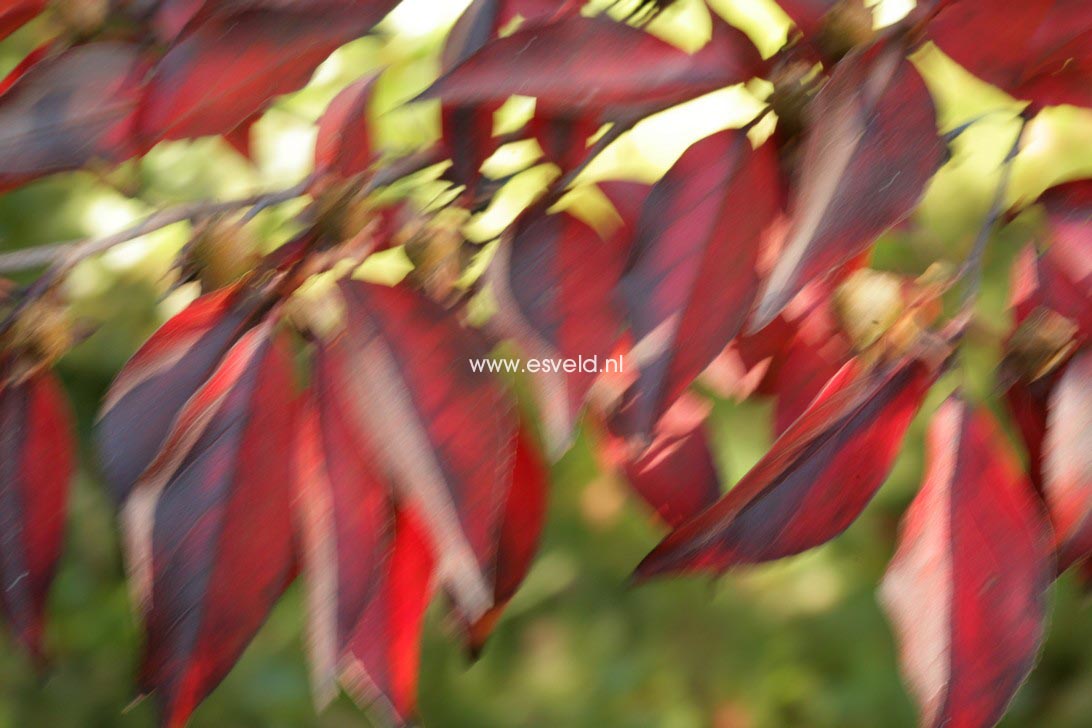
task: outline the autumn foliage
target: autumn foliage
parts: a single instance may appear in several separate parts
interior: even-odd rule
[[[635,582],[694,572],[710,574],[799,554],[839,536],[862,512],[890,474],[908,429],[932,393],[945,402],[930,416],[926,473],[879,594],[901,648],[902,671],[925,726],[993,726],[1037,660],[1046,626],[1049,588],[1061,572],[1092,557],[1092,179],[1068,182],[1010,207],[1005,185],[1037,113],[1052,105],[1092,106],[1092,6],[1080,0],[934,0],[882,30],[859,0],[783,0],[793,25],[782,47],[768,56],[714,11],[709,40],[690,54],[650,31],[671,0],[591,4],[568,0],[473,0],[449,34],[436,82],[407,102],[435,107],[443,134],[437,145],[393,158],[374,139],[367,117],[378,76],[365,76],[341,91],[318,122],[312,175],[296,188],[238,201],[210,201],[160,213],[129,233],[81,243],[13,267],[46,267],[30,285],[5,284],[0,318],[0,607],[16,639],[40,662],[46,597],[59,555],[75,450],[70,410],[51,367],[75,342],[59,285],[78,261],[159,226],[190,221],[195,236],[176,261],[181,280],[197,280],[204,292],[154,333],[116,376],[95,422],[95,462],[118,510],[133,600],[145,632],[137,692],[155,695],[163,725],[179,727],[228,674],[293,579],[304,581],[313,692],[320,708],[342,688],[392,722],[412,720],[424,610],[441,596],[472,654],[479,652],[532,564],[546,516],[549,469],[585,426],[605,468],[622,473],[667,533],[634,570]],[[219,135],[247,155],[249,129],[277,97],[301,89],[331,52],[373,30],[397,0],[15,0],[0,8],[0,38],[47,12],[56,19],[57,36],[33,52],[0,85],[0,188],[14,189],[47,175],[105,168],[145,154],[160,142]],[[944,132],[913,54],[930,42],[970,73],[1027,103],[991,212],[965,263],[911,276],[868,267],[878,237],[907,222],[964,126]],[[643,118],[738,83],[764,99],[754,120],[695,141],[657,182],[583,181],[587,164]],[[1041,210],[1041,229],[1012,269],[1012,329],[999,333],[1004,359],[989,403],[953,392],[992,233],[1030,205]],[[480,253],[462,225],[491,204],[506,181],[483,173],[483,163],[506,143],[534,139],[552,179],[492,244],[484,271],[469,264]],[[722,488],[706,427],[708,396],[774,398],[777,440],[733,488]],[[501,348],[537,358],[624,357],[623,373],[548,371],[513,379],[471,369]],[[245,244],[254,211],[302,198],[292,240],[262,256]],[[373,253],[401,247],[414,269],[395,287],[361,281],[351,273]],[[494,134],[494,115],[512,95],[535,98],[534,114],[518,132]],[[406,193],[429,168],[449,184],[444,203],[422,209]],[[595,193],[608,220],[574,204],[572,190]]]

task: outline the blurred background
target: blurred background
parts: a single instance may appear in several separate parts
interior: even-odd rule
[[[716,579],[678,579],[627,589],[627,574],[664,531],[617,477],[600,472],[587,436],[553,468],[549,517],[538,561],[479,662],[470,665],[435,608],[424,639],[420,692],[422,722],[429,726],[714,726],[718,728],[912,726],[915,713],[899,682],[892,638],[873,597],[892,549],[898,521],[921,479],[923,422],[957,382],[951,376],[938,386],[907,440],[894,474],[861,519],[835,542],[802,556]],[[65,556],[51,596],[47,640],[54,662],[39,675],[5,634],[0,635],[0,726],[151,726],[155,715],[150,703],[131,704],[140,637],[125,585],[113,511],[93,465],[88,434],[101,396],[116,371],[149,333],[197,294],[191,286],[170,291],[170,263],[190,232],[178,224],[81,264],[65,285],[80,320],[96,331],[58,366],[78,416],[82,464],[72,503]],[[400,106],[435,78],[443,37],[467,0],[406,0],[372,35],[342,48],[319,69],[308,89],[278,101],[254,128],[254,161],[247,161],[220,139],[161,144],[143,159],[109,170],[55,176],[0,197],[0,245],[4,250],[111,232],[166,204],[212,196],[228,198],[289,185],[309,172],[315,120],[337,91],[363,74],[385,67],[370,117],[384,149],[393,157],[438,137],[437,106]],[[933,48],[915,57],[937,100],[941,130],[982,118],[953,144],[952,159],[936,178],[912,224],[883,238],[872,266],[918,275],[934,260],[961,261],[990,204],[1001,160],[1016,132],[1019,103],[969,76]],[[241,662],[193,717],[193,726],[368,726],[368,717],[344,697],[319,716],[311,707],[301,633],[304,616],[299,585],[290,590]],[[1050,637],[1041,661],[1003,726],[1087,727],[1092,710],[1092,617],[1078,583],[1066,576],[1055,591]],[[758,83],[717,92],[643,122],[586,172],[586,178],[656,179],[695,138],[751,119],[768,89]],[[1092,174],[1092,111],[1050,109],[1030,128],[1030,144],[1017,160],[1010,196],[1028,200],[1056,181]],[[990,246],[986,291],[980,304],[989,332],[970,343],[961,376],[974,397],[991,395],[998,339],[1007,324],[1008,265],[1037,230],[1037,212],[1029,207]],[[716,400],[711,425],[725,487],[737,480],[770,444],[770,402]],[[771,0],[710,0],[718,12],[747,31],[767,55],[781,45],[788,20]],[[511,219],[544,178],[539,167],[517,176],[490,210],[471,226],[483,241]],[[682,0],[652,30],[688,47],[700,46],[711,22],[703,0]],[[6,72],[51,32],[41,18],[0,44],[0,71]],[[264,212],[255,223],[268,248],[288,239],[293,208]],[[410,264],[398,249],[375,264],[375,277],[396,280]],[[525,146],[502,150],[494,161],[500,170],[534,155]],[[908,9],[902,0],[878,3],[877,23],[892,22]]]

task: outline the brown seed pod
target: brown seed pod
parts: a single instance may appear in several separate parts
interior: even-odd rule
[[[248,227],[236,220],[219,217],[204,221],[197,226],[194,237],[188,248],[188,262],[204,290],[208,291],[220,289],[236,281],[254,269],[260,259],[257,241]]]

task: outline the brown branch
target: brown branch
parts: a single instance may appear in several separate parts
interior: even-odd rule
[[[1013,169],[1013,163],[1020,150],[1029,119],[1021,115],[1021,122],[1015,138],[1003,161],[1002,170],[990,208],[973,244],[972,248],[956,278],[966,281],[961,308],[966,309],[972,306],[981,285],[983,273],[985,251],[999,221],[1005,211],[1005,201],[1008,191]]]
[[[45,265],[49,266],[22,294],[0,323],[0,335],[5,332],[28,305],[50,290],[66,274],[81,261],[107,251],[116,246],[144,235],[180,222],[255,207],[264,208],[299,197],[307,191],[312,181],[308,178],[288,189],[222,202],[203,201],[183,204],[154,213],[129,228],[106,236],[63,242],[0,254],[0,273],[8,273],[36,268]]]
[[[46,274],[54,279],[85,259],[107,251],[116,246],[168,226],[181,222],[253,207],[264,208],[290,200],[303,194],[307,190],[308,180],[281,191],[221,202],[203,201],[178,205],[152,214],[132,226],[121,231],[100,237],[66,241],[0,254],[0,273],[10,273],[48,265],[52,267]]]

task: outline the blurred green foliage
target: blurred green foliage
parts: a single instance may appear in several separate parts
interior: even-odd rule
[[[734,573],[717,580],[677,579],[629,589],[626,575],[663,532],[620,481],[599,471],[587,436],[554,467],[548,526],[538,561],[479,662],[469,664],[437,608],[431,615],[423,648],[421,708],[427,726],[715,726],[725,728],[912,726],[915,713],[899,682],[891,637],[873,595],[892,549],[898,522],[921,477],[924,423],[944,395],[960,382],[979,398],[991,395],[998,337],[1006,325],[1007,267],[1018,248],[1037,233],[1034,210],[997,235],[989,250],[987,283],[980,306],[994,333],[974,341],[961,369],[943,381],[916,422],[892,477],[861,519],[832,544],[781,563]],[[51,599],[47,640],[54,661],[38,675],[5,635],[0,643],[0,728],[153,725],[150,701],[130,705],[140,636],[127,593],[112,509],[98,480],[87,441],[97,404],[112,376],[150,331],[195,295],[187,286],[165,296],[172,257],[187,239],[187,227],[179,224],[80,265],[65,287],[78,315],[96,331],[58,367],[78,414],[82,461],[71,510],[66,553]],[[0,246],[15,248],[111,231],[166,203],[216,196],[224,198],[293,183],[308,172],[315,119],[339,88],[367,72],[386,66],[371,116],[383,148],[393,155],[437,136],[435,106],[400,107],[436,76],[438,43],[466,1],[408,0],[374,35],[349,45],[322,66],[309,88],[277,103],[256,126],[256,163],[248,164],[219,139],[163,144],[143,159],[102,174],[81,173],[50,178],[0,197]],[[954,142],[952,159],[933,182],[912,226],[884,237],[873,256],[875,266],[918,274],[934,259],[961,260],[981,222],[996,184],[999,164],[1016,130],[1017,103],[972,78],[936,51],[926,48],[916,59],[938,101],[940,127],[947,131],[974,117],[984,118]],[[367,724],[363,713],[344,697],[319,716],[310,704],[301,633],[304,616],[299,586],[293,587],[237,668],[194,716],[194,726],[345,726]],[[1092,618],[1075,583],[1064,577],[1055,593],[1050,637],[1040,665],[1016,700],[1005,726],[1086,727],[1092,714]],[[759,106],[752,89],[728,89],[644,122],[587,172],[588,180],[617,175],[653,180],[698,136],[747,121]],[[1032,125],[1029,145],[1016,163],[1011,199],[1029,199],[1054,182],[1092,172],[1092,112],[1056,108]],[[734,483],[769,445],[770,403],[716,401],[711,426],[724,479]],[[770,1],[716,0],[711,5],[752,34],[765,53],[776,49],[787,21]],[[709,18],[700,0],[688,0],[654,29],[682,42],[698,43]],[[520,175],[501,203],[474,224],[482,240],[511,217],[542,179]],[[39,20],[0,45],[0,66],[7,70],[50,31]],[[256,223],[271,247],[288,237],[290,208],[263,213]]]

